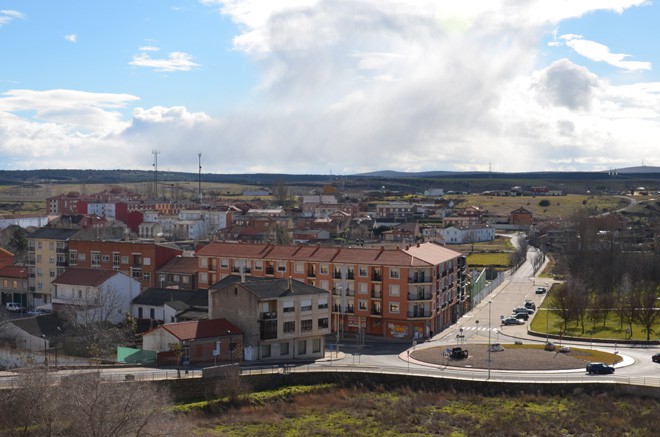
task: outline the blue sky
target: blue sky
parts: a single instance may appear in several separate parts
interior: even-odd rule
[[[154,148],[159,150],[159,169],[196,172],[198,151],[202,153],[203,171],[217,173],[269,172],[346,174],[386,169],[406,171],[449,170],[544,171],[575,170],[592,171],[646,164],[660,166],[660,91],[658,39],[659,6],[645,0],[469,0],[465,2],[409,0],[146,0],[102,2],[72,1],[0,0],[0,169],[67,168],[118,168],[151,169]]]

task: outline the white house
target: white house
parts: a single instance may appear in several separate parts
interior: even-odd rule
[[[74,311],[80,323],[106,321],[116,324],[122,322],[130,311],[132,300],[140,294],[140,282],[128,275],[119,271],[94,269],[70,268],[52,282],[54,288],[52,299],[53,308],[54,312]]]
[[[450,226],[442,230],[442,236],[446,244],[458,244],[478,242],[491,241],[495,239],[495,228],[489,225],[483,224],[477,224],[479,225],[465,226]]]

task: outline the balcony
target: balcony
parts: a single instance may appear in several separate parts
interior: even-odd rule
[[[373,273],[371,277],[372,282],[373,281],[380,282],[382,281],[382,275],[379,273]]]
[[[411,301],[417,301],[432,300],[432,296],[431,293],[415,293],[411,294],[408,294],[408,300]]]
[[[307,277],[310,278],[315,278],[316,276],[316,275],[315,271],[308,271]]]
[[[377,291],[373,290],[371,294],[371,297],[375,299],[382,299],[382,291]]]
[[[382,310],[376,308],[372,308],[371,314],[375,316],[382,316]]]
[[[274,267],[271,266],[267,266],[265,270],[265,274],[270,275],[274,275]]]
[[[354,306],[352,305],[347,305],[344,311],[342,311],[342,306],[337,304],[333,306],[333,313],[352,314],[354,313]]]
[[[416,311],[408,311],[407,316],[409,318],[428,318],[432,317],[432,312],[429,310],[426,311],[420,310]]]
[[[414,274],[408,278],[408,283],[431,283],[432,281],[432,277],[431,275],[419,274]]]
[[[261,314],[260,312],[259,319],[262,320],[273,320],[277,319],[277,312],[262,312]]]

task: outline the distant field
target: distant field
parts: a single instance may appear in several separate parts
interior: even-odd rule
[[[591,214],[601,213],[618,209],[626,206],[630,203],[618,196],[597,196],[577,195],[555,196],[541,196],[531,197],[527,196],[515,197],[485,196],[479,195],[453,195],[445,197],[454,201],[459,208],[470,206],[478,206],[484,208],[491,215],[508,216],[510,212],[517,208],[522,207],[532,212],[535,218],[563,218],[571,216],[575,210],[586,209]],[[539,206],[539,202],[545,199],[551,203],[546,207]]]
[[[481,253],[486,252],[509,252],[514,250],[513,246],[509,237],[496,236],[495,240],[486,242],[482,242],[471,244],[466,244],[448,245],[447,247],[451,249],[462,253],[479,252]]]
[[[467,262],[469,267],[478,266],[497,266],[508,267],[510,264],[509,259],[509,255],[506,253],[474,253],[467,256]]]

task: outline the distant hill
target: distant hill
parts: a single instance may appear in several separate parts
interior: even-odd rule
[[[643,174],[656,173],[660,173],[660,167],[652,166],[638,166],[634,167],[631,167],[616,169],[614,171],[620,174]],[[608,173],[611,171],[606,171],[604,172]]]

